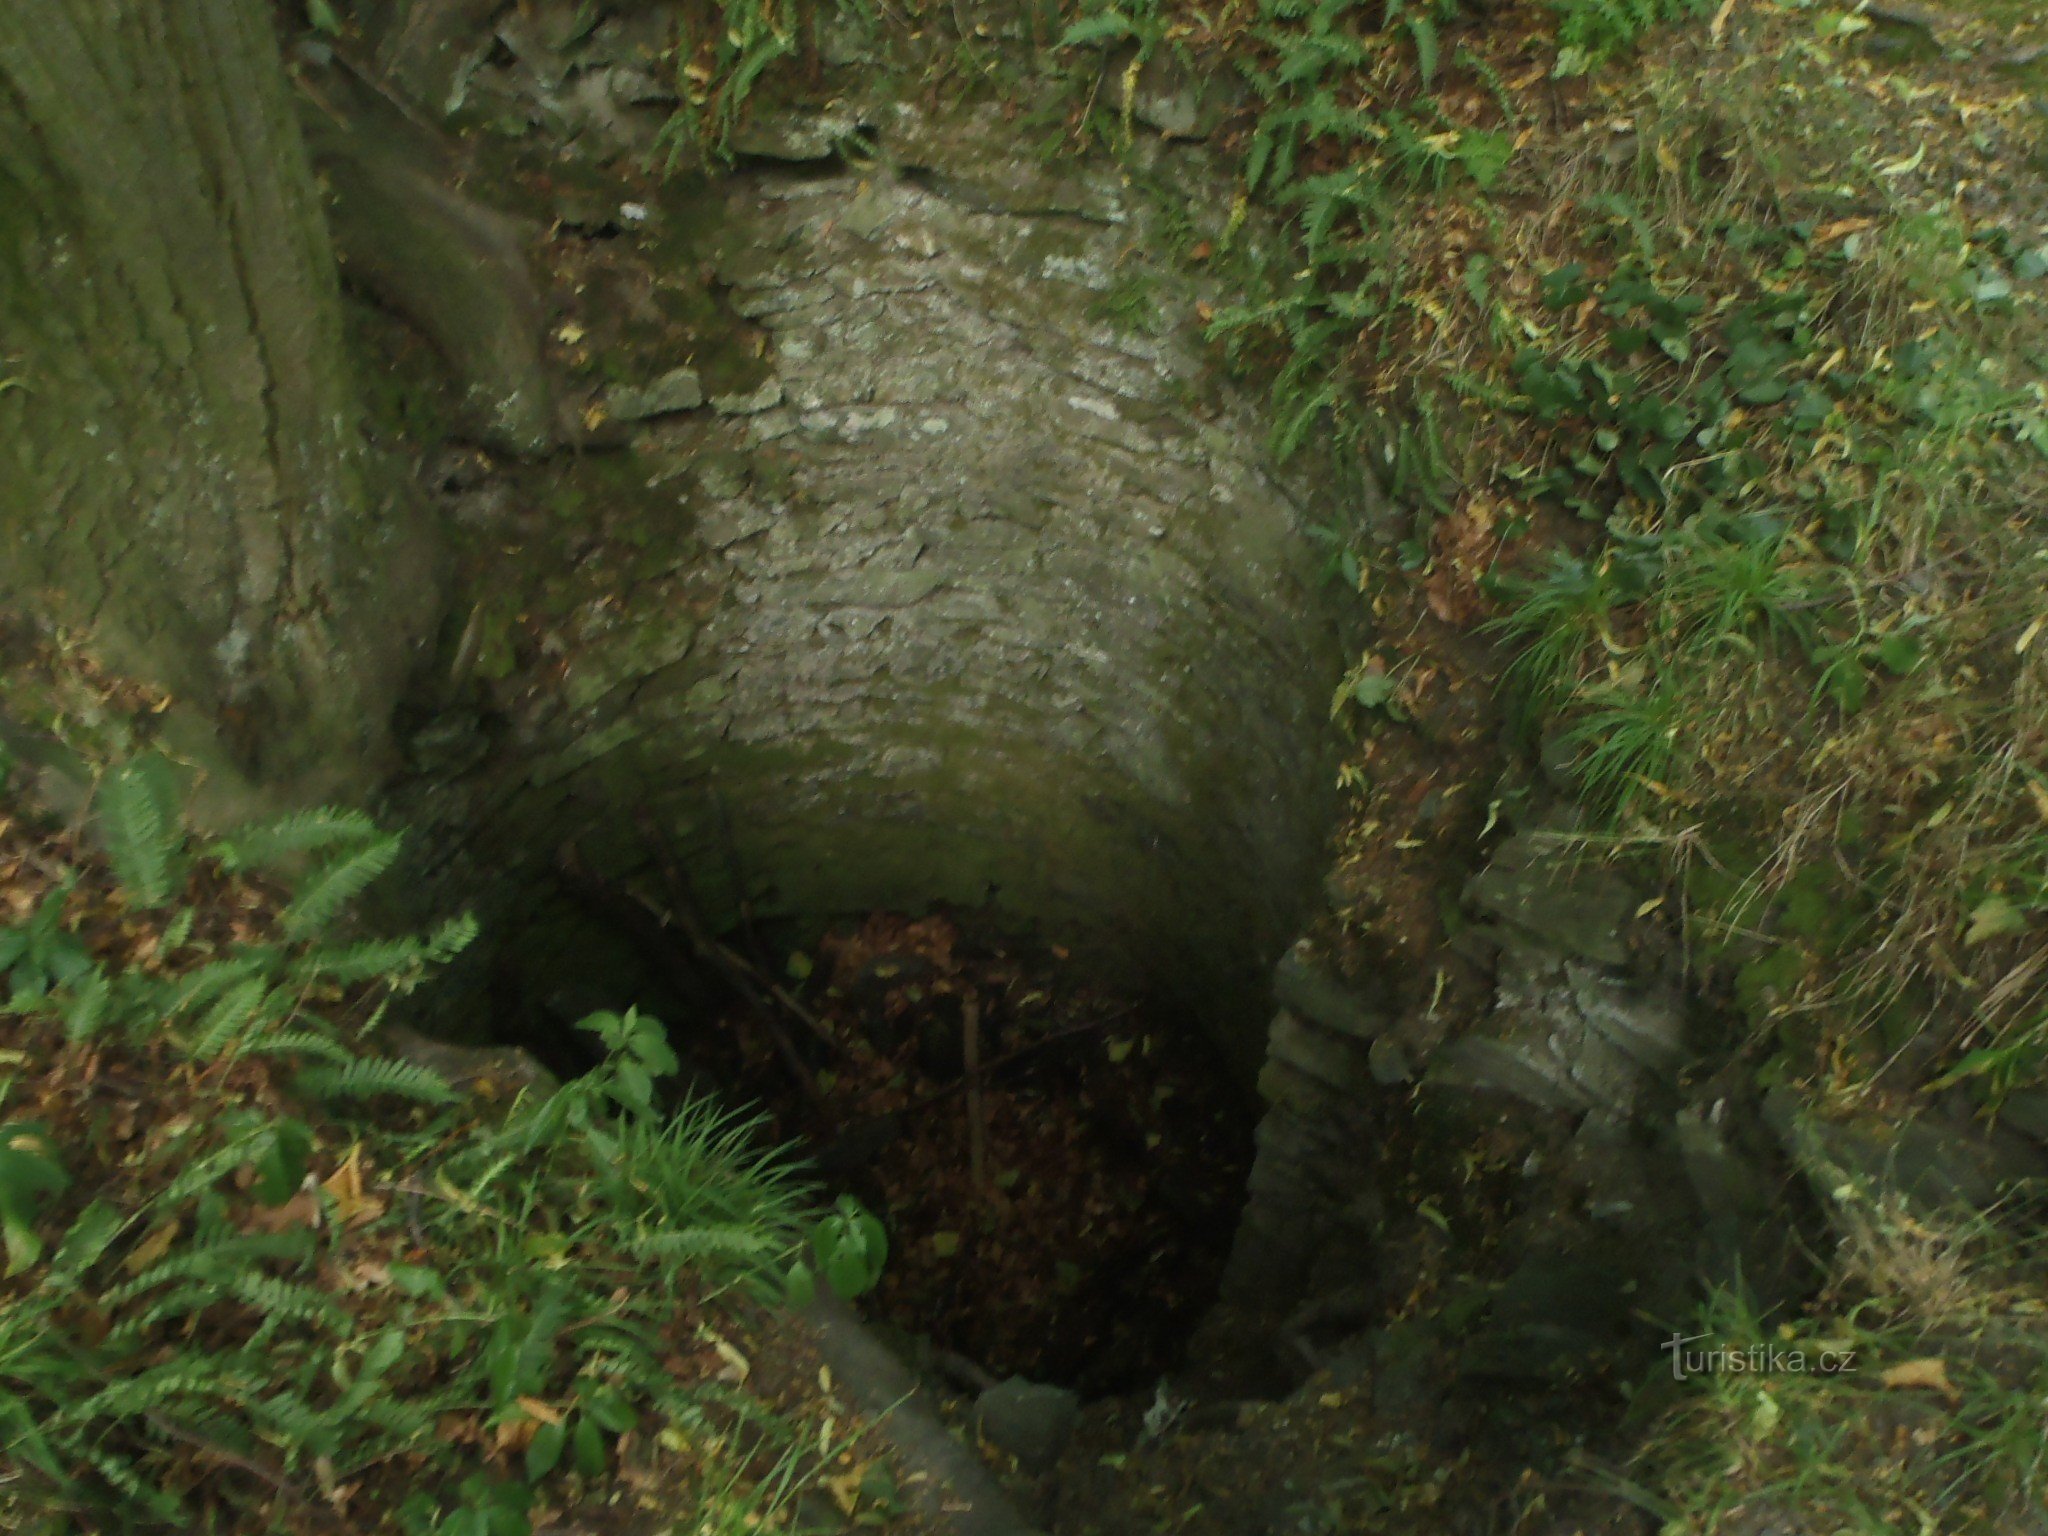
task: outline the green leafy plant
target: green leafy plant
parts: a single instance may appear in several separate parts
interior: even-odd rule
[[[654,1112],[654,1083],[678,1070],[679,1062],[659,1021],[630,1008],[625,1013],[601,1012],[586,1017],[578,1027],[596,1034],[612,1058],[608,1089],[628,1111],[645,1116]]]
[[[1550,0],[1560,16],[1557,59],[1552,73],[1562,78],[1584,74],[1634,46],[1654,27],[1703,13],[1706,8],[1704,0]]]
[[[349,812],[313,812],[248,830],[209,849],[225,865],[285,872],[290,888],[271,939],[199,943],[188,911],[165,914],[163,936],[191,949],[166,975],[95,962],[63,922],[67,887],[57,887],[9,942],[20,1019],[44,1052],[62,1048],[82,996],[96,998],[92,1048],[104,1061],[243,1061],[236,1074],[195,1077],[196,1106],[125,1151],[88,1139],[61,1159],[46,1126],[19,1121],[0,1128],[0,1217],[12,1286],[0,1307],[0,1524],[33,1508],[97,1531],[192,1522],[192,1480],[174,1467],[196,1447],[226,1472],[208,1479],[209,1518],[250,1525],[307,1477],[359,1484],[407,1467],[387,1510],[404,1531],[523,1533],[537,1484],[608,1476],[619,1437],[650,1421],[717,1447],[738,1412],[776,1468],[768,1482],[711,1458],[700,1526],[724,1530],[785,1503],[839,1446],[800,1439],[764,1411],[677,1379],[665,1362],[680,1298],[777,1285],[800,1246],[807,1192],[753,1120],[693,1098],[671,1112],[659,1089],[678,1063],[658,1022],[630,1009],[586,1021],[606,1051],[598,1067],[554,1092],[488,1115],[421,1065],[367,1053],[383,1008],[475,932],[467,922],[399,938],[336,938],[352,896],[389,863],[395,842]],[[135,841],[120,878],[163,893],[170,868],[159,810],[140,797],[119,816]],[[842,1281],[871,1280],[879,1231],[840,1213],[851,1234],[810,1250]],[[517,1475],[487,1471],[435,1428],[460,1420],[513,1438]],[[80,1210],[66,1200],[90,1165],[99,1193]],[[321,1000],[365,1002],[345,1028]],[[252,1078],[250,1064],[273,1061],[296,1072]]]
[[[796,1305],[807,1305],[815,1298],[818,1279],[822,1277],[835,1293],[848,1300],[865,1293],[879,1281],[889,1251],[882,1223],[850,1196],[842,1196],[832,1212],[812,1227],[808,1242],[810,1262],[799,1260],[790,1266],[785,1282],[787,1294]]]
[[[10,988],[9,1011],[24,1012],[42,1002],[54,989],[81,981],[91,972],[91,959],[84,945],[62,925],[70,887],[67,883],[53,890],[40,901],[26,922],[12,929],[0,929],[0,975],[6,975]]]
[[[128,761],[105,776],[95,801],[109,857],[122,886],[142,905],[156,908],[168,901],[182,881],[184,842],[181,796],[175,768],[161,753],[147,753]]]
[[[703,152],[724,157],[732,134],[757,88],[775,65],[799,53],[801,26],[810,18],[806,8],[789,0],[717,0],[700,19],[693,16],[676,51],[676,92],[680,105],[659,138],[672,170]]]
[[[65,1188],[69,1179],[54,1150],[47,1127],[31,1122],[0,1123],[0,1231],[8,1256],[10,1275],[38,1262],[44,1248],[35,1224],[40,1207]]]

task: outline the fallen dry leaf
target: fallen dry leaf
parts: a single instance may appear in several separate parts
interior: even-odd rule
[[[302,1189],[283,1204],[275,1207],[259,1207],[251,1211],[244,1221],[244,1229],[274,1233],[298,1226],[304,1226],[317,1229],[320,1223],[320,1207],[317,1199],[309,1189]]]
[[[745,1382],[751,1372],[751,1365],[743,1354],[727,1340],[709,1329],[700,1329],[700,1336],[711,1345],[724,1363],[724,1368],[718,1374],[720,1379],[736,1384]]]
[[[852,1516],[857,1508],[865,1469],[860,1466],[838,1476],[825,1479],[825,1485],[834,1501],[844,1515]]]
[[[173,1244],[182,1229],[182,1223],[175,1217],[156,1227],[128,1256],[123,1267],[131,1274],[139,1274],[161,1259]]]
[[[361,1166],[361,1143],[356,1143],[351,1149],[342,1166],[321,1185],[322,1190],[334,1201],[336,1219],[345,1229],[358,1227],[382,1215],[388,1202],[382,1197],[366,1191]]]
[[[1936,1391],[1952,1399],[1961,1395],[1947,1377],[1945,1358],[1927,1357],[1904,1362],[1886,1369],[1879,1380],[1887,1388],[1923,1389]]]
[[[564,1416],[561,1412],[542,1400],[531,1396],[521,1396],[516,1399],[517,1406],[531,1418],[550,1425],[560,1425],[564,1420]]]

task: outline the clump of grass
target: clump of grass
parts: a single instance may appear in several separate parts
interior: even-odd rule
[[[658,140],[669,169],[728,156],[729,140],[755,96],[774,76],[776,69],[799,57],[818,27],[835,13],[854,8],[844,0],[837,6],[814,4],[809,0],[714,0],[709,6],[686,8],[675,50],[675,86],[678,106]]]
[[[2038,1243],[2021,1243],[1983,1216],[1921,1213],[1862,1192],[1848,1205],[1836,1281],[1823,1300],[1798,1319],[1767,1319],[1740,1291],[1718,1291],[1703,1309],[1688,1347],[1697,1359],[1713,1348],[1766,1368],[1718,1369],[1662,1391],[1678,1393],[1633,1467],[1633,1496],[1657,1509],[1672,1534],[1749,1530],[1775,1519],[1810,1529],[1878,1534],[1903,1530],[1998,1531],[2024,1528],[2048,1493],[2048,1455],[2038,1431],[2038,1401],[2048,1378],[2048,1340],[2039,1327],[2039,1300],[2047,1275]]]

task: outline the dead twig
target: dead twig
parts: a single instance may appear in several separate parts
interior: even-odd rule
[[[963,1033],[963,1061],[967,1093],[967,1109],[969,1120],[970,1174],[971,1186],[978,1192],[986,1188],[986,1119],[982,1089],[980,1007],[979,995],[970,991],[964,996],[962,1007]]]
[[[595,875],[584,865],[573,842],[565,844],[558,855],[557,869],[568,885],[615,916],[681,997],[708,1016],[718,1010],[701,973],[690,964],[674,940],[673,928],[681,928],[702,961],[714,960],[691,935],[702,935],[693,917],[663,911],[641,897]],[[757,993],[735,984],[750,1006],[750,1014],[766,1032],[777,1057],[821,1123],[832,1128],[835,1124],[812,1073],[772,1011],[763,1005]],[[729,983],[734,977],[719,966]]]
[[[666,916],[678,928],[697,955],[718,970],[741,996],[766,1015],[780,1009],[798,1022],[837,1059],[850,1059],[848,1049],[820,1020],[781,985],[708,931],[695,904],[693,887],[659,820],[643,806],[636,814],[636,823],[653,849],[672,903]]]

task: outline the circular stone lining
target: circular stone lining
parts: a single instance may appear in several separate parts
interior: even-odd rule
[[[874,115],[877,164],[757,168],[722,182],[690,259],[613,277],[660,291],[710,267],[710,290],[758,340],[766,374],[707,405],[641,427],[630,459],[581,466],[641,551],[628,581],[601,560],[486,564],[477,582],[479,609],[516,606],[540,643],[488,696],[515,749],[472,771],[441,819],[469,830],[443,871],[449,890],[529,887],[515,871],[574,837],[586,865],[611,881],[652,880],[655,857],[633,813],[646,806],[671,838],[712,927],[736,916],[813,921],[876,909],[979,908],[1099,959],[1214,1029],[1248,1084],[1262,1044],[1264,976],[1318,883],[1333,790],[1328,698],[1346,657],[1342,615],[1356,603],[1326,583],[1311,530],[1362,511],[1274,471],[1259,409],[1221,376],[1200,337],[1201,283],[1144,256],[1164,246],[1153,216],[1114,168],[1047,170],[992,108],[933,122],[899,106]],[[612,954],[593,933],[532,908],[513,959],[535,980],[606,986]],[[1192,148],[1162,149],[1161,175],[1197,182],[1207,167]]]

